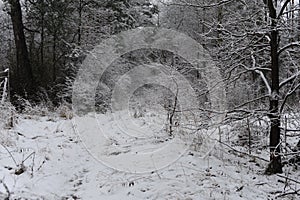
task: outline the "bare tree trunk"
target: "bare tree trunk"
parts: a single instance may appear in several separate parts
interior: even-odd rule
[[[9,13],[11,17],[13,27],[14,37],[16,48],[16,54],[17,60],[16,65],[11,67],[10,72],[10,95],[12,103],[19,107],[16,97],[17,96],[30,100],[32,100],[34,92],[34,84],[32,70],[29,59],[24,30],[22,18],[21,6],[19,0],[8,0],[11,8]]]
[[[266,172],[266,173],[271,174],[278,173],[282,173],[282,169],[281,158],[279,154],[280,152],[280,125],[279,102],[279,64],[278,45],[279,41],[278,40],[279,33],[277,29],[277,19],[276,6],[275,8],[272,0],[268,0],[264,2],[267,4],[269,11],[269,16],[271,19],[271,29],[270,33],[271,35],[270,39],[271,55],[271,77],[272,81],[271,90],[272,93],[270,99],[270,110],[269,117],[271,121],[270,140],[270,163]]]
[[[44,17],[45,19],[45,9],[44,0],[41,0],[41,29],[40,38],[41,36],[40,50],[41,62],[40,64],[41,68],[45,67],[44,66],[44,41],[45,37],[44,34],[45,30],[44,25],[45,21]],[[41,73],[43,74],[43,71],[44,69],[41,69],[40,72]],[[43,75],[42,78],[43,80]]]
[[[298,13],[297,26],[297,40],[300,41],[300,10],[298,10],[298,11],[297,15]],[[297,6],[300,7],[300,5]]]
[[[77,43],[79,47],[81,45],[81,41],[82,27],[82,18],[83,4],[82,0],[79,0],[78,14],[79,16],[78,28],[77,32],[78,36],[78,40]]]
[[[218,24],[216,25],[218,26],[217,29],[218,27],[217,34],[217,45],[221,45],[222,41],[221,33],[222,34],[221,28],[223,17],[223,9],[222,5],[221,5],[217,7],[217,20]]]
[[[52,58],[52,64],[53,62],[52,67],[52,81],[55,82],[56,80],[56,38],[57,40],[56,36],[57,38],[56,30],[53,35],[53,50],[52,55],[53,53]]]

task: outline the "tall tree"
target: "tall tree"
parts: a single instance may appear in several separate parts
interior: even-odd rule
[[[11,99],[13,103],[17,103],[16,100],[17,96],[28,99],[33,99],[34,90],[34,81],[32,73],[32,70],[29,59],[27,47],[24,31],[24,27],[22,17],[21,5],[19,0],[8,0],[9,6],[10,4],[10,9],[9,14],[10,14],[13,27],[14,37],[16,49],[16,59],[17,57],[16,65],[12,65],[10,69],[10,91]]]
[[[280,124],[279,101],[279,56],[278,52],[279,42],[279,33],[277,25],[278,18],[280,18],[280,12],[277,18],[277,13],[276,8],[272,0],[264,0],[264,3],[267,5],[271,22],[270,27],[270,46],[271,50],[270,51],[271,63],[270,68],[271,66],[271,94],[269,98],[270,100],[270,110],[269,117],[271,121],[270,140],[270,163],[268,169],[269,173],[282,173],[282,169],[281,158],[279,154],[280,152]],[[277,4],[277,0],[275,0],[275,4]],[[281,9],[285,9],[283,6]]]
[[[237,119],[238,120],[250,117],[257,117],[268,116],[270,120],[269,140],[270,154],[270,162],[266,172],[271,174],[282,172],[281,156],[283,152],[280,152],[281,146],[280,132],[281,126],[281,117],[287,109],[286,105],[288,101],[293,101],[292,97],[296,94],[300,87],[299,78],[299,65],[294,63],[299,63],[299,57],[297,52],[300,46],[299,40],[294,30],[297,25],[295,22],[299,16],[299,4],[295,5],[292,0],[271,0],[235,1],[229,0],[223,1],[213,0],[215,1],[174,0],[167,3],[163,3],[166,7],[163,21],[167,21],[167,26],[178,29],[192,36],[196,39],[208,49],[223,73],[227,84],[228,100],[228,106],[227,120]],[[206,13],[211,13],[202,16],[197,14],[197,11],[205,10]],[[184,15],[177,15],[180,11]],[[201,21],[200,25],[196,24]]]

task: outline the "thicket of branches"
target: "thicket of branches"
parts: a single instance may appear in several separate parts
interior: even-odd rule
[[[227,88],[227,97],[228,107],[226,121],[241,120],[252,118],[261,119],[267,117],[269,121],[268,125],[270,142],[270,163],[266,173],[282,172],[281,155],[281,149],[283,130],[283,119],[285,114],[299,111],[299,97],[300,79],[299,75],[300,19],[299,2],[292,0],[271,0],[237,1],[230,0],[218,1],[186,1],[176,0],[171,2],[161,2],[165,8],[161,18],[163,26],[167,26],[178,29],[196,38],[211,54],[222,71],[224,76],[224,82]]]
[[[84,58],[87,52],[89,51],[102,40],[113,34],[126,30],[140,26],[147,26],[153,24],[152,21],[153,14],[157,12],[155,7],[147,0],[143,1],[109,0],[105,1],[89,0],[78,0],[74,1],[66,0],[27,0],[23,1],[9,0],[5,0],[2,6],[1,19],[1,57],[3,61],[0,66],[2,70],[9,67],[10,69],[11,100],[17,104],[18,97],[23,98],[32,99],[33,101],[44,100],[57,104],[64,100],[69,100],[70,96],[69,90],[76,73],[78,66]],[[17,36],[20,40],[14,41]]]

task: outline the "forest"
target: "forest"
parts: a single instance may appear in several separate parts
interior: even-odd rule
[[[227,199],[298,199],[300,194],[300,1],[294,0],[72,0],[0,0],[0,199]]]

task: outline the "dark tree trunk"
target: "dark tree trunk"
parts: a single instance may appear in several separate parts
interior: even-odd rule
[[[44,41],[45,35],[44,31],[45,32],[44,28],[45,24],[44,25],[45,21],[45,9],[44,0],[42,0],[41,3],[41,29],[40,38],[41,36],[40,51],[41,60],[40,67],[40,73],[42,74],[41,79],[42,81],[44,77],[43,78],[44,73],[43,75],[44,68],[43,70],[44,66]]]
[[[278,40],[279,33],[277,29],[277,19],[276,8],[275,8],[272,0],[267,0],[266,3],[268,7],[269,11],[269,15],[271,19],[270,45],[271,49],[271,77],[272,81],[271,90],[272,93],[270,99],[270,110],[269,117],[271,122],[270,139],[270,163],[266,172],[266,173],[271,174],[278,173],[282,173],[282,169],[281,158],[279,154],[280,152],[280,125],[279,102],[279,64],[278,45],[279,41]]]
[[[77,43],[79,47],[81,45],[81,41],[82,27],[82,18],[83,4],[82,0],[79,1],[78,13],[79,17],[78,28],[77,32],[78,36],[78,40]]]
[[[298,13],[297,26],[297,40],[300,41],[300,10],[298,10],[298,11],[297,15]]]
[[[11,66],[10,73],[10,96],[11,100],[14,105],[19,106],[17,100],[17,96],[30,100],[32,100],[34,91],[34,84],[33,79],[32,70],[29,59],[27,47],[25,38],[24,29],[22,18],[21,6],[19,0],[9,0],[10,8],[11,6],[10,13],[13,27],[14,37],[16,49],[16,55],[17,59],[16,64],[17,65]]]
[[[53,37],[53,50],[52,55],[53,53],[52,58],[52,81],[55,82],[56,80],[56,44],[57,40],[56,42],[57,36],[56,32],[55,30]]]

